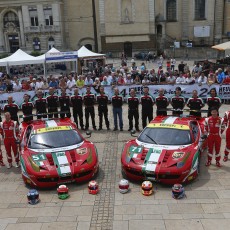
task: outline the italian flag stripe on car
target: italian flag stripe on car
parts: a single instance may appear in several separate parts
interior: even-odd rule
[[[46,127],[57,127],[57,123],[53,120],[49,120],[44,123],[46,123]]]
[[[170,117],[166,118],[163,122],[163,123],[168,124],[174,124],[175,120],[179,117]]]
[[[52,155],[54,162],[57,166],[57,169],[59,176],[66,176],[66,174],[70,174],[71,172],[71,171],[68,160],[66,156],[65,152],[58,152],[56,153],[52,153]]]

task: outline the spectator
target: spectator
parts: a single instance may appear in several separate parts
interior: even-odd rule
[[[109,83],[110,84],[111,84],[112,78],[112,74],[116,74],[113,72],[109,71],[108,73],[107,80]]]
[[[131,68],[131,73],[132,79],[135,79],[136,75],[138,75],[138,67],[137,67],[135,62],[133,62]]]
[[[55,78],[56,77],[52,77],[51,80],[50,84],[49,82],[49,87],[51,87],[57,89],[58,87],[58,83]]]
[[[221,68],[218,69],[217,82],[220,84],[222,84],[225,78],[225,75]]]
[[[29,81],[25,80],[22,80],[22,84],[21,82],[22,87],[22,91],[27,91],[31,90],[31,87]]]
[[[141,81],[139,76],[136,76],[134,80],[134,84],[138,84],[136,85],[141,84]]]
[[[185,83],[188,84],[194,84],[195,83],[195,79],[192,77],[190,73],[188,73],[187,76],[187,78],[185,78]]]
[[[6,78],[5,83],[6,81],[6,92],[12,92],[13,90],[13,85],[10,79]]]
[[[144,85],[148,85],[149,83],[148,77],[145,75],[143,80],[142,81],[143,86]]]
[[[185,82],[185,78],[182,73],[180,73],[176,80],[176,84],[184,84]]]
[[[167,82],[166,80],[167,84],[174,85],[176,82],[176,77],[174,76],[173,75],[171,72],[167,78]]]
[[[91,77],[92,76],[88,74],[85,80],[85,85],[88,86],[92,86],[93,85],[93,81]]]
[[[59,82],[59,88],[62,89],[67,89],[67,84],[64,78],[62,76]]]
[[[118,79],[117,84],[120,85],[124,85],[125,83],[124,79],[122,74],[121,73],[118,75]]]
[[[112,72],[112,76],[111,74],[112,78],[110,82],[111,85],[117,85],[117,80],[118,80],[115,72]]]
[[[179,73],[184,73],[184,69],[185,65],[183,61],[180,61],[182,62],[178,65],[178,69]]]
[[[108,81],[106,76],[104,76],[103,78],[103,82],[102,80],[101,85],[106,86],[110,85],[110,83]]]
[[[46,79],[44,79],[43,82],[43,89],[48,89],[49,87],[49,86]]]
[[[192,73],[198,73],[202,71],[202,67],[199,63],[198,61],[194,67],[193,66]]]
[[[131,78],[131,74],[128,74],[125,80],[125,84],[128,85],[133,84],[133,79]]]
[[[207,83],[209,86],[216,83],[216,79],[214,74],[212,73],[211,72],[208,76],[207,81]]]
[[[37,78],[37,83],[36,81],[35,89],[36,91],[40,89],[43,89],[44,84],[41,80],[41,78]]]
[[[67,82],[67,88],[71,90],[73,90],[71,89],[76,87],[76,82],[72,75],[70,74],[69,76],[69,80]]]
[[[93,86],[94,90],[98,93],[100,92],[100,87],[101,83],[99,79],[100,78],[95,78],[95,82],[94,80]]]
[[[198,79],[198,84],[201,85],[207,84],[207,78],[204,74],[204,73],[203,71]]]
[[[145,72],[146,71],[146,67],[144,62],[142,62],[140,69],[140,70]]]
[[[85,83],[84,79],[83,81],[83,76],[81,75],[79,75],[78,80],[76,82],[76,86],[81,89],[82,88],[84,87]]]
[[[35,90],[36,86],[36,78],[33,78],[31,84],[30,82],[30,86],[31,90]]]
[[[22,86],[18,79],[17,78],[13,84],[13,90],[14,92],[18,92],[21,91],[22,87]]]
[[[2,93],[6,90],[6,86],[3,81],[4,80],[0,79],[0,93]]]
[[[170,63],[171,61],[171,71],[174,71],[175,69],[176,62],[175,58],[171,58]]]
[[[206,59],[203,64],[202,71],[206,77],[207,75],[208,77],[208,73],[209,75],[211,65],[210,64],[208,61],[208,59]]]

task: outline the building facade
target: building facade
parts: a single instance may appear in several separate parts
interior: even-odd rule
[[[97,35],[98,51],[105,53],[118,53],[125,52],[128,56],[132,56],[136,52],[146,50],[155,52],[164,50],[174,46],[175,41],[179,42],[180,46],[185,47],[189,42],[193,46],[211,47],[211,45],[230,40],[230,0],[123,0],[45,0],[47,1],[23,0],[19,1],[13,0],[2,0],[0,3],[0,52],[13,52],[19,47],[29,52],[36,50],[44,52],[53,46],[61,50],[77,50],[83,45],[90,49],[95,51],[95,31]],[[95,3],[96,19],[96,28],[93,22],[93,2]]]
[[[54,1],[50,0],[46,1],[30,1],[26,0],[16,1],[12,1],[0,0],[0,52],[11,53],[15,52],[19,48],[30,52],[35,51],[44,52],[53,47],[56,47],[57,49],[62,48],[64,44],[63,27],[62,28],[63,22],[62,23],[63,13],[63,6],[62,1]]]

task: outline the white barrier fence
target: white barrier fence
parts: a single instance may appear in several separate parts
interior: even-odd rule
[[[170,98],[171,96],[175,94],[175,88],[179,86],[182,90],[182,95],[187,98],[191,97],[193,89],[198,91],[199,98],[200,97],[204,99],[207,98],[207,97],[209,93],[212,88],[216,88],[216,90],[221,99],[230,99],[230,85],[219,85],[215,84],[210,86],[206,85],[199,86],[198,84],[195,84],[191,85],[149,85],[149,90],[151,95],[152,94],[155,98],[158,94],[158,90],[162,87],[165,91],[165,95]],[[25,92],[21,92],[7,93],[0,94],[0,107],[2,108],[5,103],[7,103],[7,100],[8,96],[12,96],[15,102],[20,106],[23,102],[23,97],[25,93],[29,94],[31,97],[31,102],[36,96],[36,95],[35,91],[29,91]],[[116,87],[119,88],[120,92],[123,96],[125,99],[129,95],[130,89],[134,88],[136,90],[137,96],[140,96],[143,90],[143,86],[141,85],[127,85],[123,86],[120,86]],[[105,92],[109,95],[110,99],[113,94],[113,88],[110,86],[105,86]],[[87,88],[78,89],[80,94],[84,94]],[[67,90],[67,95],[71,95],[73,94],[73,90]],[[95,94],[97,94],[97,93],[92,86],[91,92]],[[44,93],[46,95],[48,94],[48,90],[45,90]],[[60,94],[60,90],[58,88],[58,94]]]

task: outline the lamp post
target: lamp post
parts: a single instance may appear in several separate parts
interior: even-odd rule
[[[95,52],[98,52],[98,45],[97,30],[96,16],[95,1],[96,0],[92,0],[92,5],[93,19],[93,25],[94,33],[95,47]]]

